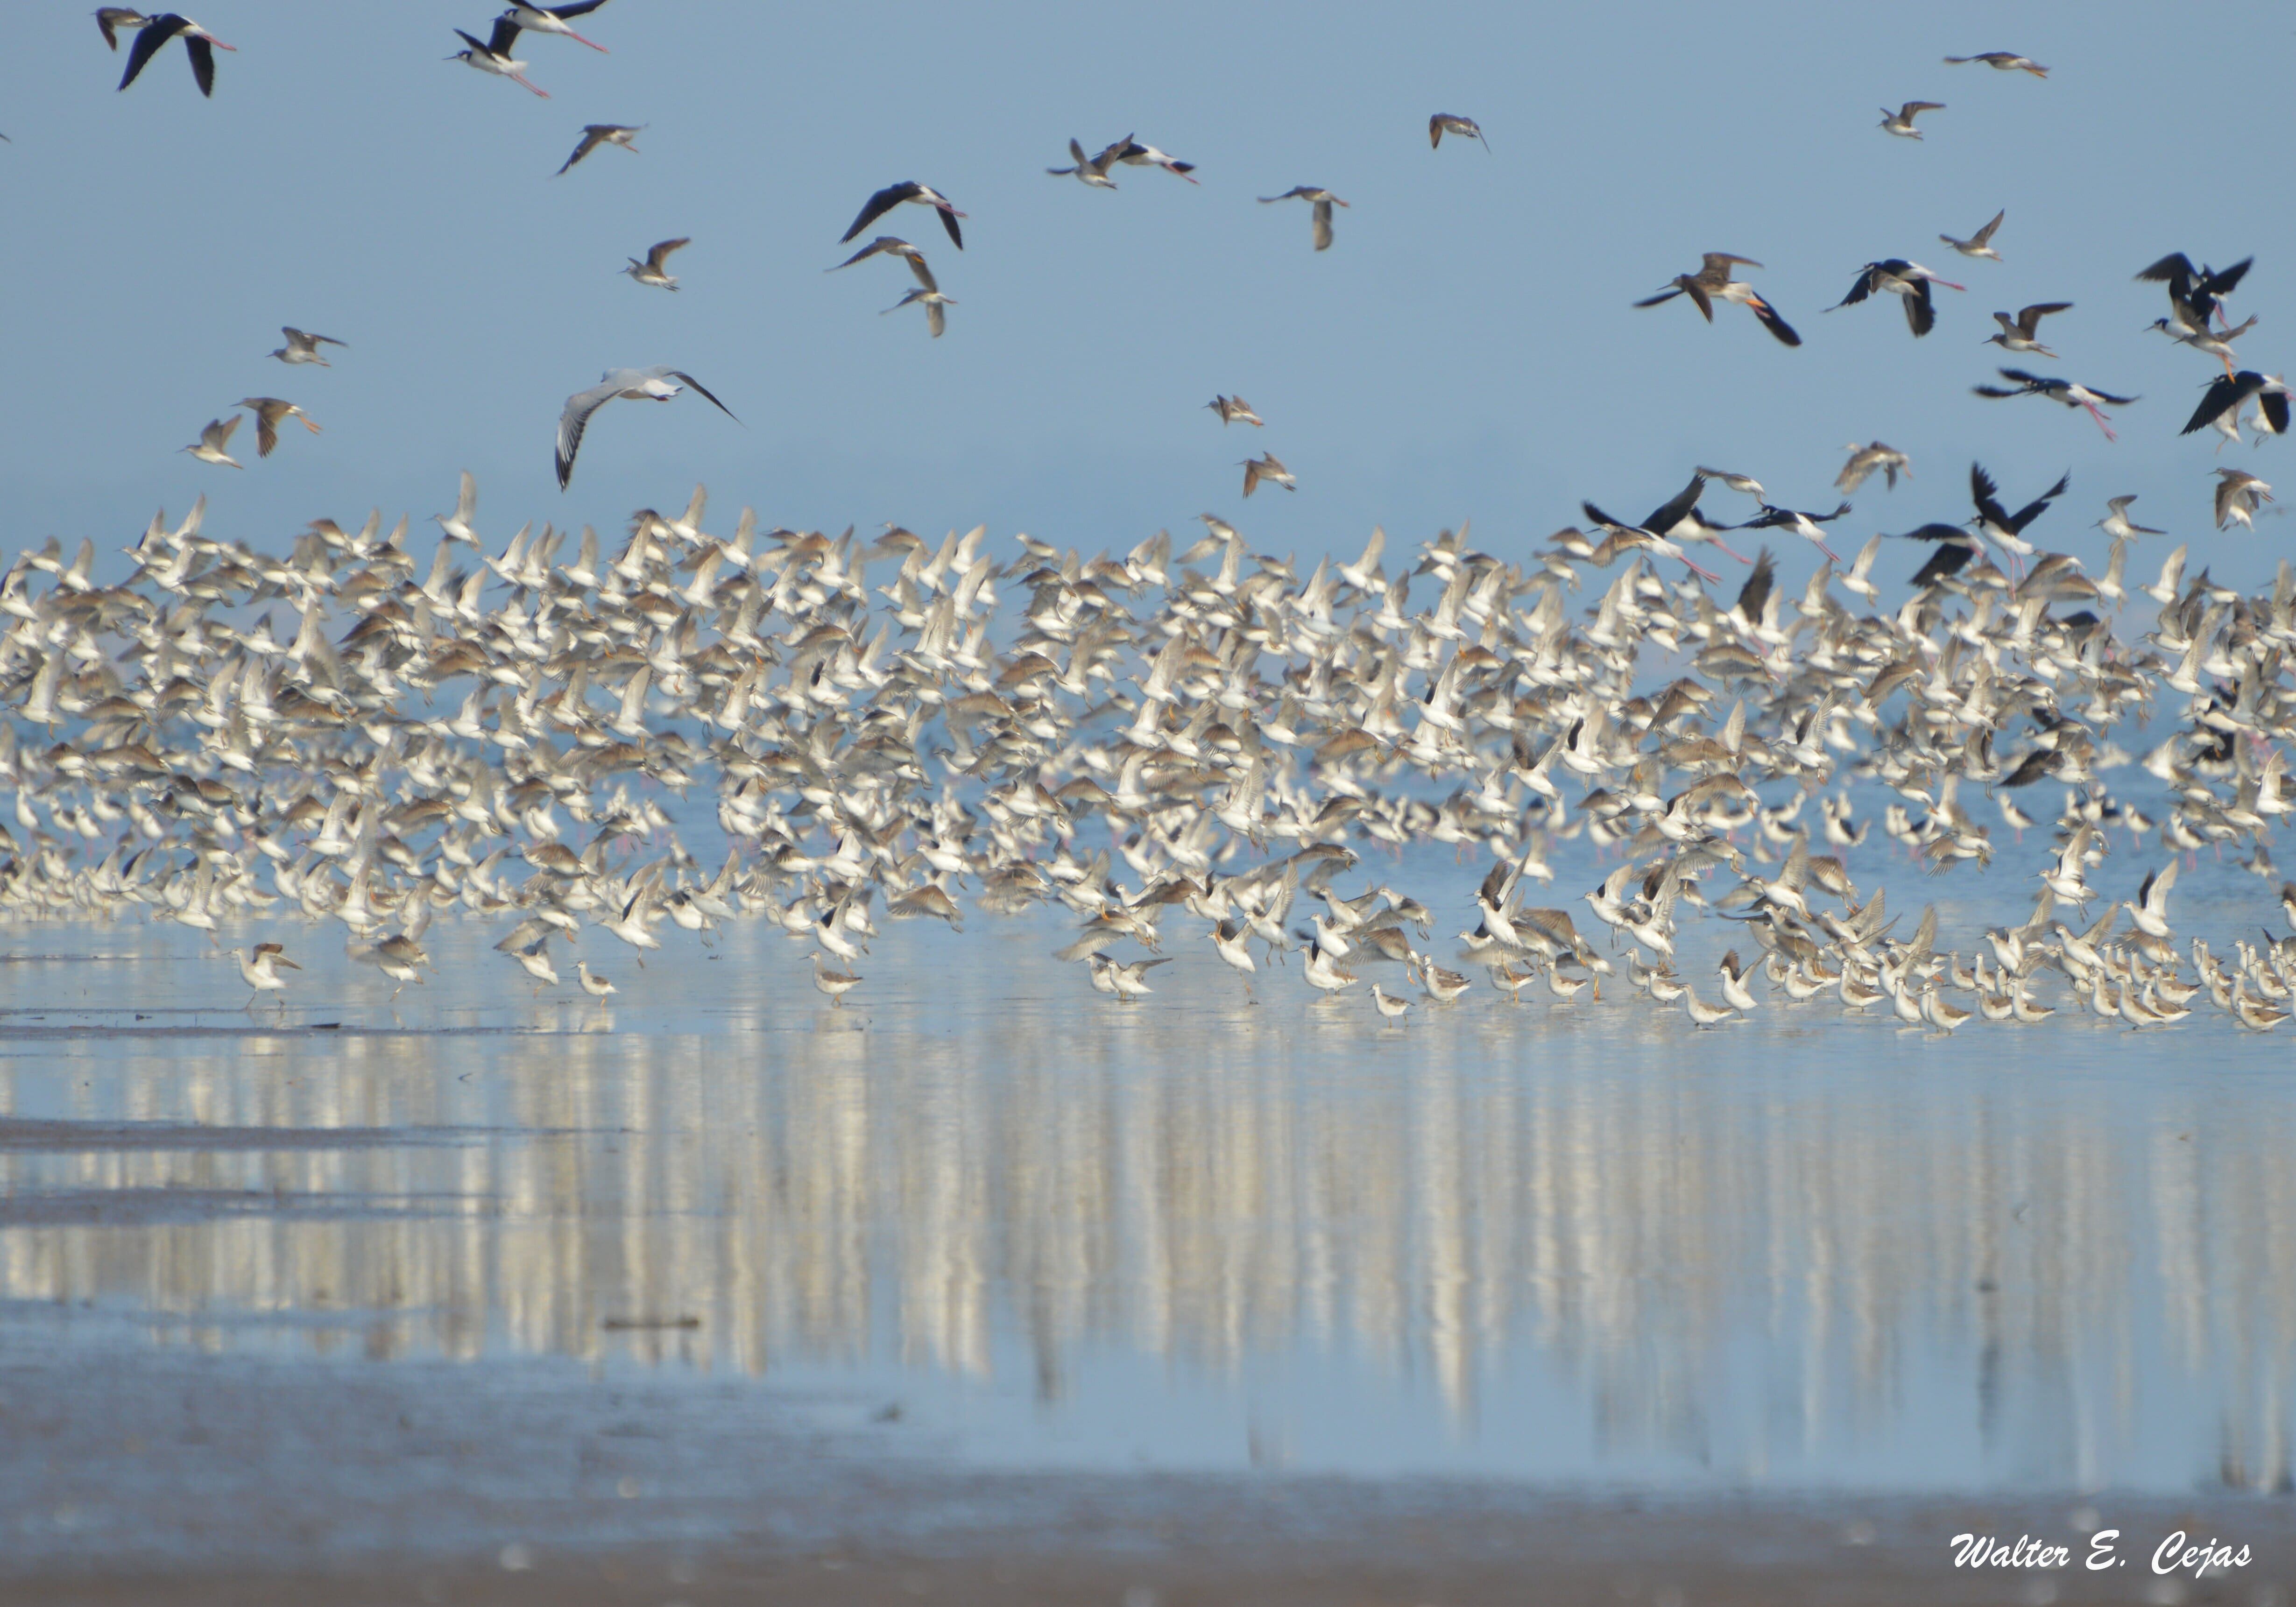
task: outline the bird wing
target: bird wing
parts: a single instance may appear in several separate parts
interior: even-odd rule
[[[251,408],[257,417],[258,456],[268,456],[276,446],[278,410],[273,406],[261,406]]]
[[[590,389],[570,395],[559,422],[555,448],[555,466],[562,491],[566,488],[588,421],[598,408],[622,392],[626,381],[618,374]]]
[[[1835,307],[1844,307],[1862,302],[1871,294],[1874,284],[1878,265],[1870,263],[1860,270],[1851,289]]]
[[[1917,589],[1957,572],[1973,556],[1974,549],[1959,544],[1948,543],[1939,545],[1916,571],[1909,583]]]
[[[1980,247],[1986,244],[2005,217],[2005,208],[1997,212],[1991,220],[1976,232],[1968,243]]]
[[[1642,527],[1655,535],[1664,537],[1696,506],[1706,483],[1705,475],[1694,473],[1689,483],[1665,504],[1652,512]]]
[[[201,35],[185,35],[185,44],[194,78],[204,97],[211,97],[215,76],[215,63],[212,46],[209,41]]]
[[[2291,414],[2289,396],[2282,392],[2267,391],[2259,398],[2259,406],[2273,430],[2280,435],[2288,432]]]
[[[961,250],[964,248],[958,222],[953,209],[947,208],[937,208],[942,223],[954,245]]]
[[[2043,317],[2069,310],[2073,307],[2072,303],[2043,303],[2030,305],[2021,309],[2016,322],[2030,334]]]
[[[2069,487],[2070,476],[2068,471],[2053,487],[2020,510],[2008,523],[2007,528],[2013,533],[2019,533],[2039,516],[2056,497],[2063,494]]]
[[[575,0],[575,3],[540,8],[562,20],[590,14],[606,4],[608,0]]]
[[[1926,335],[1934,327],[1935,316],[1930,285],[1928,280],[1915,280],[1912,291],[1904,297],[1906,318],[1913,334],[1917,338]]]
[[[2193,264],[2183,252],[2176,252],[2163,258],[2137,273],[2134,277],[2138,281],[2170,283],[2180,295],[2185,288],[2197,275]]]
[[[1797,347],[1802,343],[1798,332],[1765,300],[1758,297],[1750,299],[1747,304],[1766,329],[1785,346]]]
[[[2208,424],[2228,409],[2242,406],[2249,393],[2242,388],[2241,381],[2234,378],[2219,378],[2210,385],[2197,408],[2179,434],[2191,434]]]
[[[1927,102],[1915,101],[1904,103],[1901,109],[1900,116],[1909,120],[1918,113],[1931,110],[1941,110],[1946,109],[1943,103]]]
[[[922,253],[906,253],[904,258],[920,285],[928,291],[938,292],[937,282]]]
[[[1429,123],[1429,131],[1431,147],[1439,147],[1443,131],[1443,118],[1440,113],[1431,117]],[[108,26],[106,29],[108,36],[109,30]]]
[[[513,12],[507,11],[496,19],[487,48],[489,53],[500,58],[509,58],[521,29]]]
[[[606,137],[602,126],[587,126],[581,140],[558,172],[560,176],[582,160]]]
[[[1655,295],[1632,303],[1633,307],[1639,308],[1657,306],[1685,293],[1684,288],[1679,283]]]
[[[1680,282],[1680,287],[1690,298],[1697,307],[1705,319],[1710,323],[1712,318],[1712,303],[1707,290],[1697,279],[1686,277]]]
[[[1753,260],[1719,252],[1705,252],[1702,258],[1702,276],[1713,278],[1718,283],[1727,283],[1730,277],[1728,271],[1734,265],[1759,268],[1764,265]]]
[[[944,334],[946,326],[946,303],[937,296],[927,300],[927,316],[930,336],[937,339]]]
[[[854,221],[841,238],[841,242],[849,242],[866,226],[892,208],[917,193],[919,187],[915,181],[906,181],[879,190],[869,197]]]
[[[654,372],[661,376],[675,379],[701,396],[736,422],[741,422],[722,402],[691,375],[682,371],[664,368]]]
[[[650,250],[647,261],[649,268],[657,273],[662,273],[668,256],[691,243],[691,237],[680,237],[657,242]]]
[[[1981,520],[1996,524],[2005,524],[2008,517],[2005,510],[1997,500],[1997,485],[1980,464],[1972,463],[1971,476],[1971,492],[1977,513]]]
[[[853,266],[873,256],[889,250],[890,245],[906,245],[906,242],[890,236],[880,236],[826,272],[832,272]]]
[[[2227,294],[2235,289],[2253,262],[2252,258],[2245,258],[2226,269],[2210,271],[2202,277],[2202,289],[2218,295]]]
[[[187,25],[187,19],[170,13],[150,21],[137,33],[131,45],[122,78],[118,87],[123,91],[132,84],[148,62],[168,40]]]

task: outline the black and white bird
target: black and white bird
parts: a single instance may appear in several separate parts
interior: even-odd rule
[[[2289,388],[2282,379],[2243,369],[2232,376],[2212,381],[2181,434],[2190,434],[2213,423],[2237,440],[2237,412],[2252,398],[2258,400],[2259,409],[2273,432],[2285,434],[2289,424]]]
[[[1939,239],[1961,254],[1972,258],[2001,260],[1998,252],[1989,245],[1990,239],[2006,217],[2005,208],[1966,241],[1941,234]]]
[[[2013,514],[2008,512],[1997,498],[1997,487],[1979,463],[1972,463],[1971,486],[1976,512],[1972,522],[1978,534],[2019,560],[2033,552],[2032,545],[2023,540],[2021,534],[2069,487],[2070,474],[2062,475],[2052,488]]]
[[[1813,544],[1830,560],[1839,563],[1840,558],[1824,539],[1823,526],[1839,520],[1851,511],[1851,504],[1844,500],[1832,513],[1821,515],[1784,508],[1763,503],[1757,516],[1735,528],[1742,529],[1778,529],[1799,536]]]
[[[488,40],[484,43],[460,29],[452,30],[465,42],[467,47],[445,60],[463,61],[476,70],[512,80],[543,99],[549,94],[522,76],[529,62],[514,59],[512,53],[521,27],[508,12],[496,20]]]
[[[1475,137],[1488,151],[1488,142],[1475,119],[1460,115],[1439,112],[1430,117],[1429,132],[1431,147],[1439,147],[1442,136],[1447,133],[1464,137]]]
[[[2205,332],[2212,316],[2230,322],[2221,306],[2221,298],[2234,291],[2253,262],[2253,257],[2245,258],[2223,270],[2194,266],[2185,253],[2173,252],[2136,274],[2136,280],[2167,284],[2173,321],[2193,331]]]
[[[1943,103],[1912,101],[1904,103],[1894,114],[1886,107],[1882,107],[1883,119],[1879,127],[1894,135],[1919,140],[1923,137],[1914,121],[1921,112],[1947,109]]]
[[[1112,160],[1122,165],[1158,167],[1193,184],[1201,182],[1191,176],[1197,164],[1177,159],[1154,147],[1139,143],[1135,135],[1128,135],[1126,139],[1109,148],[1114,153]]]
[[[1706,252],[1699,273],[1680,275],[1657,294],[1633,303],[1636,307],[1655,307],[1677,296],[1686,296],[1710,324],[1713,302],[1718,299],[1746,305],[1772,335],[1787,346],[1800,346],[1801,339],[1771,305],[1747,284],[1735,280],[1730,271],[1734,265],[1761,268],[1761,263],[1720,252]]]
[[[863,229],[896,206],[909,201],[938,209],[945,228],[954,244],[962,250],[964,243],[957,220],[966,216],[936,191],[918,182],[910,180],[891,184],[873,193],[840,239],[840,243],[852,242]]]
[[[555,449],[555,467],[562,491],[567,488],[586,429],[593,414],[606,403],[618,398],[668,401],[688,388],[739,422],[726,406],[690,374],[665,365],[644,369],[620,369],[606,372],[600,384],[569,396],[558,424]]]
[[[546,6],[524,4],[514,4],[502,14],[503,20],[511,21],[523,30],[567,37],[603,53],[607,48],[576,33],[567,20],[586,16],[600,9],[608,0],[578,0],[578,3]]]
[[[636,153],[634,136],[647,126],[585,125],[580,141],[554,176],[562,175],[582,161],[601,144],[612,144]]]
[[[1271,204],[1292,199],[1302,199],[1310,202],[1312,209],[1312,234],[1314,249],[1318,251],[1329,249],[1333,240],[1332,220],[1334,206],[1346,207],[1350,205],[1324,187],[1301,184],[1276,196],[1258,198],[1263,204]]]
[[[172,12],[141,19],[118,89],[126,90],[168,40],[180,37],[184,44],[194,78],[202,95],[211,97],[215,77],[214,49],[236,50],[188,18]],[[115,15],[103,29],[108,42],[113,42],[113,29],[130,25],[126,17]],[[99,25],[104,25],[104,13],[98,12]]]
[[[2018,368],[1999,368],[2000,376],[2013,382],[2013,389],[1987,385],[1973,386],[1973,394],[1988,398],[2002,399],[2028,395],[2043,396],[2068,406],[2085,408],[2100,426],[2108,439],[2117,439],[2101,407],[2126,406],[2140,398],[2102,392],[2059,376],[2040,376]]]
[[[1946,280],[1920,265],[1899,258],[1871,262],[1862,268],[1849,292],[1828,312],[1864,301],[1871,295],[1884,291],[1901,295],[1909,327],[1916,338],[1926,335],[1935,325],[1935,314],[1930,287],[1933,283],[1961,291],[1966,287]]]
[[[1702,568],[1689,557],[1681,542],[1711,540],[1740,562],[1750,562],[1718,541],[1718,531],[1730,528],[1706,525],[1694,511],[1709,476],[1704,470],[1696,471],[1688,485],[1650,514],[1642,525],[1630,525],[1616,521],[1589,501],[1581,501],[1582,514],[1604,531],[1614,557],[1620,552],[1639,547],[1683,562],[1690,570],[1711,582],[1719,583],[1719,577]]]
[[[1993,316],[2000,327],[1999,332],[1986,338],[1988,343],[1997,344],[2012,352],[2030,352],[2055,359],[2057,354],[2039,343],[2037,332],[2039,322],[2044,317],[2071,309],[2071,303],[2043,303],[2030,305],[2021,309],[2013,318],[2006,312],[1996,311]]]

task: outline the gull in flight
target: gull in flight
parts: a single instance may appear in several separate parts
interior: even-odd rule
[[[1324,187],[1298,185],[1278,196],[1258,198],[1264,203],[1270,204],[1295,198],[1308,201],[1312,203],[1312,232],[1315,250],[1320,251],[1329,249],[1332,242],[1332,209],[1334,205],[1345,207],[1349,204]]]
[[[841,237],[841,242],[851,242],[865,227],[896,206],[908,201],[939,209],[942,223],[953,243],[961,250],[964,243],[957,220],[966,216],[936,191],[913,179],[891,184],[873,193],[849,228]]]
[[[554,462],[562,491],[567,488],[584,434],[592,415],[607,402],[621,398],[667,402],[688,388],[739,422],[723,403],[689,374],[664,365],[644,369],[619,369],[607,372],[598,385],[569,396],[558,426]]]
[[[288,365],[315,364],[329,366],[332,365],[316,349],[322,344],[347,347],[347,343],[335,339],[299,330],[290,326],[283,326],[281,331],[288,344],[268,355]]]
[[[1475,119],[1464,116],[1439,112],[1430,117],[1429,128],[1431,146],[1439,148],[1443,135],[1447,133],[1464,137],[1474,137],[1488,150],[1488,142]]]
[[[690,237],[680,237],[655,242],[643,261],[635,258],[629,258],[627,266],[619,271],[642,284],[654,286],[675,291],[679,288],[677,279],[667,272],[665,265],[669,255],[691,243]]]
[[[646,127],[593,124],[584,126],[581,140],[554,176],[559,176],[583,161],[594,149],[603,144],[611,144],[635,152],[634,136]]]
[[[473,69],[512,80],[541,98],[548,98],[548,93],[535,86],[523,76],[527,62],[513,59],[511,53],[521,27],[510,12],[496,20],[488,41],[483,43],[462,29],[452,30],[465,42],[467,47],[445,60],[464,61]]]
[[[137,37],[132,45],[119,90],[126,90],[168,41],[179,36],[184,39],[195,80],[203,96],[211,97],[215,74],[214,49],[236,50],[187,18],[176,13],[168,12],[147,18],[136,17]],[[97,17],[109,42],[112,42],[114,27],[127,26],[133,12],[113,17],[109,24],[101,12]]]
[[[226,419],[211,420],[203,430],[199,442],[181,448],[204,463],[243,468],[242,464],[228,455],[227,448],[231,437],[242,421],[235,412]]]
[[[258,456],[269,456],[277,443],[277,426],[289,416],[299,419],[309,432],[317,433],[322,429],[296,405],[281,398],[261,397],[242,398],[236,406],[254,413],[258,422]]]

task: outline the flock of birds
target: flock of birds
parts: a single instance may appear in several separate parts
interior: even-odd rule
[[[396,529],[315,521],[284,557],[204,533],[205,497],[177,525],[156,516],[117,586],[97,581],[94,541],[21,552],[0,582],[0,782],[14,787],[16,832],[0,824],[0,907],[20,917],[148,912],[215,935],[229,919],[275,911],[341,927],[352,954],[401,986],[422,980],[429,922],[449,907],[511,925],[496,947],[542,988],[560,984],[554,949],[594,930],[644,952],[746,916],[770,919],[812,949],[816,986],[840,1002],[882,914],[949,922],[1058,901],[1082,920],[1062,955],[1119,1001],[1148,995],[1168,923],[1187,920],[1247,988],[1296,952],[1308,987],[1337,996],[1386,963],[1367,994],[1382,1016],[1534,986],[1564,1005],[1612,980],[1708,1028],[1779,1001],[1885,1011],[1932,1032],[2078,1008],[2144,1029],[2183,1021],[2205,998],[2244,1029],[2271,1030],[2296,1004],[2296,937],[2178,947],[2169,904],[2184,855],[2231,849],[2270,879],[2269,834],[2296,804],[2284,745],[2296,736],[2296,574],[2247,596],[2169,553],[2150,585],[2129,577],[2131,496],[2109,502],[2102,573],[2034,537],[2068,479],[2012,510],[1982,465],[1971,467],[1972,517],[1904,533],[1931,548],[1902,601],[1882,603],[1876,534],[1846,562],[1826,539],[1850,504],[1821,514],[1777,506],[1751,476],[1705,467],[1639,523],[1596,508],[1522,562],[1476,549],[1462,526],[1390,561],[1384,535],[1303,577],[1209,512],[1202,538],[1086,555],[1029,539],[1000,562],[980,527],[934,544],[896,526],[872,541],[739,522],[713,534],[701,489],[676,517],[641,509],[612,556],[590,527],[482,540],[469,474],[427,569]],[[1851,879],[1846,850],[1867,837],[1846,782],[1889,789],[1883,832],[1934,873],[1995,854],[1972,794],[1989,793],[2006,829],[2056,832],[2026,920],[1948,942],[1932,904],[1910,931]],[[2224,366],[2185,430],[2285,431],[2288,387],[2234,364],[2225,307],[2250,263],[2218,271],[2174,254],[2137,275],[2168,287],[2163,330]],[[1422,841],[1493,856],[1456,954],[1438,958],[1430,906],[1365,870],[1363,851]],[[619,369],[567,400],[555,447],[562,488],[596,409],[615,398],[717,398],[679,368]],[[184,17],[103,8],[104,38],[135,33],[121,87],[178,37],[206,94],[222,42]],[[563,35],[605,0],[512,8],[455,58],[535,90],[512,53],[521,32]],[[1784,344],[1801,336],[1734,270],[1760,265],[1717,252],[1643,303],[1742,304]],[[1896,293],[1917,337],[1934,327],[1936,273],[1895,258],[1867,264],[1841,306]],[[1536,901],[1554,844],[1581,837],[1618,860],[1576,913]],[[1825,560],[1797,597],[1724,538],[1734,530],[1792,534]],[[656,792],[709,789],[730,851],[714,869],[688,850]],[[950,304],[916,245],[880,234],[829,271],[898,258],[937,336]],[[2088,881],[2118,834],[2164,855],[2135,901],[2102,900]],[[1194,168],[1128,135],[1051,173],[1110,189],[1116,167]],[[959,250],[963,212],[931,186],[906,181],[870,196],[843,242],[906,203],[931,209]],[[1985,396],[2038,395],[2103,415],[2135,399],[2006,367]],[[1708,999],[1677,965],[1691,910],[1732,923]],[[1851,447],[1838,488],[1911,474],[1907,455],[1878,441]],[[2054,300],[1996,315],[2004,351],[2038,356]],[[285,946],[266,941],[238,956],[253,996],[290,987]],[[2217,522],[2250,524],[2270,488],[2220,470]],[[2136,758],[2163,790],[2156,819],[2099,778]],[[1308,201],[1316,250],[1331,246],[1335,193],[1305,184],[1264,201]],[[282,363],[327,365],[335,338],[286,328]],[[593,124],[560,172],[637,134],[638,126]],[[296,405],[247,398],[266,456]],[[1693,556],[1703,544],[1749,567],[1733,597]],[[1700,507],[1712,485],[1751,499],[1750,518],[1718,521]],[[1244,494],[1294,477],[1267,453],[1245,463]],[[236,413],[185,450],[225,465]],[[1488,142],[1472,118],[1436,113],[1429,136]],[[666,240],[626,271],[671,291]],[[2116,628],[2132,591],[2159,606],[2142,636]],[[2064,790],[2054,824],[2019,803],[2045,781]],[[1994,261],[2000,213],[1954,250]],[[1264,423],[1240,396],[1209,403],[1223,425]],[[2046,78],[2029,58],[1997,53],[1965,60]],[[1882,126],[1918,139],[1915,101]],[[584,961],[578,980],[596,997],[615,989]]]

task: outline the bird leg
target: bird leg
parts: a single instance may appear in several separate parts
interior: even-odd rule
[[[2102,411],[2095,404],[2084,402],[2083,406],[2099,424],[2108,440],[2117,440],[2117,437],[2106,420]]]
[[[1711,571],[1705,570],[1685,556],[1681,559],[1689,570],[1709,581],[1717,585],[1720,584],[1720,577]]]

